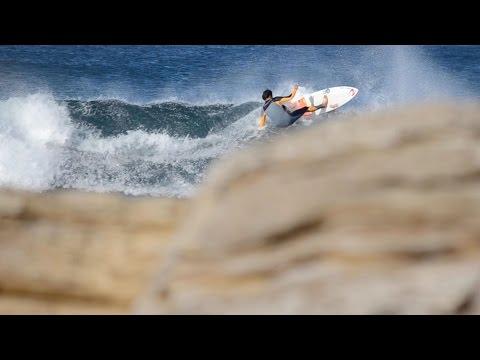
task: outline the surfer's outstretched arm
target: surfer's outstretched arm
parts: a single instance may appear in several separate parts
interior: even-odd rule
[[[266,123],[266,114],[264,114],[260,116],[258,124],[258,129],[263,129],[265,127]]]
[[[287,96],[283,97],[277,101],[276,102],[280,104],[282,104],[288,102],[295,96],[298,89],[298,85],[295,85],[292,90],[291,94]]]

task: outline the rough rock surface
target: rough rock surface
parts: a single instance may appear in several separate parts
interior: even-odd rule
[[[198,314],[440,314],[480,312],[480,107],[475,105],[463,107],[432,104],[363,115],[327,123],[243,151],[216,163],[188,212],[187,220],[173,239],[173,247],[150,289],[138,299],[133,310],[139,313]]]
[[[171,199],[135,199],[114,195],[63,191],[39,194],[2,190],[0,194],[0,313],[41,314],[128,313],[132,301],[150,280],[150,275],[163,260],[165,249],[184,209],[183,201]]]

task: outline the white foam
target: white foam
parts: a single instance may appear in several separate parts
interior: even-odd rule
[[[35,94],[24,97],[16,97],[0,102],[0,186],[13,187],[35,190],[43,190],[49,188],[60,160],[58,152],[52,149],[47,145],[63,145],[71,135],[73,128],[67,110],[56,103],[52,96],[44,94]]]

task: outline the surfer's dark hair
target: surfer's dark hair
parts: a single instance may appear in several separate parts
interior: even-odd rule
[[[262,95],[262,99],[265,100],[270,97],[272,97],[272,91],[268,89],[264,91]]]

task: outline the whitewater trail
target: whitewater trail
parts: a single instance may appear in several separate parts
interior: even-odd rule
[[[247,104],[246,108],[236,114],[239,118],[230,123],[226,122],[216,131],[211,131],[214,126],[210,124],[210,131],[199,130],[194,120],[189,123],[191,134],[186,129],[156,128],[130,130],[119,125],[116,131],[103,129],[107,136],[99,129],[84,121],[74,121],[66,104],[58,102],[49,94],[35,94],[26,97],[12,98],[0,103],[0,186],[39,191],[55,188],[73,188],[94,191],[117,191],[133,195],[188,196],[193,192],[196,184],[201,181],[205,169],[211,161],[257,137],[255,122],[256,104]],[[85,119],[92,111],[91,106],[101,107],[97,112],[113,106],[113,112],[107,112],[106,122],[111,128],[112,118],[127,120],[132,116],[137,128],[146,127],[135,114],[123,113],[121,107],[107,103],[88,105],[83,115]],[[231,106],[213,106],[213,109],[199,109],[215,118],[233,115]],[[190,106],[181,105],[190,111]],[[181,125],[188,123],[188,117]],[[176,136],[172,132],[183,133]]]

